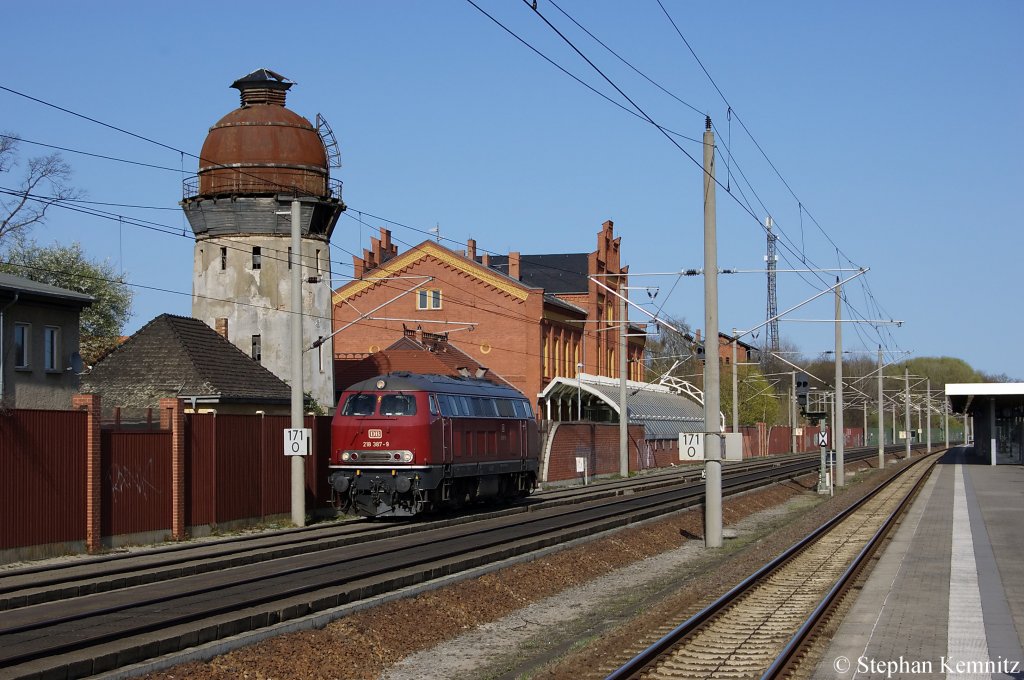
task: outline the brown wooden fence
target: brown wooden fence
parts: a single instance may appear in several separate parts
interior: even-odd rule
[[[85,541],[86,487],[84,483],[86,466],[85,450],[86,414],[81,412],[59,411],[16,410],[0,414],[0,533],[0,550],[39,543],[58,544]]]
[[[227,523],[252,522],[291,513],[291,462],[283,453],[283,431],[291,425],[289,417],[198,414],[166,419],[161,427],[124,429],[111,424],[99,430],[99,399],[92,397],[79,403],[87,405],[87,410],[61,411],[14,410],[0,415],[0,562],[18,558],[19,550],[28,557],[86,549],[92,550],[130,540],[141,541],[173,535],[176,507],[182,514],[180,525],[185,528],[214,527]],[[309,417],[304,424],[313,430],[313,455],[306,459],[306,507],[308,512],[329,508],[331,493],[326,481],[330,447],[330,417]],[[174,485],[176,439],[181,454],[182,484]],[[90,429],[94,424],[100,435],[91,441]]]

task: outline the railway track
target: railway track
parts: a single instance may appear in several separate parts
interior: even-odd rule
[[[800,650],[822,616],[834,603],[904,509],[930,471],[939,454],[923,458],[845,512],[824,525],[685,622],[667,632],[660,639],[608,676],[608,680],[637,677],[652,680],[683,678],[773,678],[786,675],[800,656]]]
[[[543,492],[512,506],[444,517],[428,521],[382,523],[362,520],[222,539],[212,543],[192,542],[133,553],[118,553],[0,571],[0,611],[52,601],[104,592],[223,569],[236,568],[262,561],[305,554],[327,549],[405,535],[410,533],[565,505],[586,502],[697,482],[700,478],[700,468],[676,470],[644,477]],[[725,474],[755,471],[809,458],[810,454],[789,454],[768,459],[730,463],[725,466]]]
[[[80,677],[119,668],[150,658],[325,611],[432,580],[480,569],[488,565],[591,537],[620,526],[663,515],[700,502],[704,488],[698,481],[678,482],[617,483],[585,500],[570,493],[538,504],[478,516],[395,526],[360,521],[323,531],[296,531],[223,545],[184,548],[41,571],[9,572],[0,577],[0,599],[6,609],[0,627],[0,677]],[[735,493],[809,472],[815,464],[811,457],[796,456],[731,470],[723,480],[724,493]],[[865,449],[864,458],[877,454]]]

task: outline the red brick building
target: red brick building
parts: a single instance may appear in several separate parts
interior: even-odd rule
[[[743,363],[758,362],[760,358],[760,349],[743,341],[736,341],[736,361]],[[733,341],[732,336],[719,331],[718,355],[720,364],[730,365],[732,361]],[[702,341],[701,332],[698,328],[692,336],[688,334],[684,337],[693,344],[698,346]]]
[[[334,337],[335,360],[359,359],[391,346],[413,327],[432,334],[447,334],[449,343],[523,392],[533,401],[550,379],[560,376],[575,377],[580,363],[584,373],[618,378],[619,310],[616,297],[598,286],[591,277],[596,276],[612,289],[627,285],[628,268],[620,263],[621,238],[614,237],[612,221],[606,221],[597,235],[597,249],[589,253],[522,255],[515,251],[503,256],[477,255],[475,241],[469,240],[467,251],[454,251],[429,239],[400,254],[385,228],[361,257],[354,257],[355,280],[335,290],[333,297],[333,326],[336,330],[352,323]],[[642,380],[644,337],[629,337],[629,378]]]

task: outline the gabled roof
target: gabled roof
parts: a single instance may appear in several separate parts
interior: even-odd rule
[[[483,367],[469,355],[447,342],[428,346],[407,336],[400,339],[384,350],[359,359],[346,360],[342,359],[335,360],[335,388],[338,392],[353,384],[382,374],[403,371],[419,374],[432,374],[452,376],[462,376],[460,369],[466,370],[470,376],[475,376]],[[506,386],[512,386],[497,374],[487,371],[483,377],[495,383]]]
[[[94,366],[91,372],[81,377],[82,392],[101,394],[109,405],[146,407],[156,406],[160,397],[195,397],[210,401],[238,403],[289,403],[291,392],[289,385],[252,359],[200,320],[163,313],[152,320]]]
[[[385,283],[379,279],[394,275],[428,256],[436,259],[451,267],[483,282],[519,300],[525,300],[529,294],[529,286],[446,248],[435,242],[427,240],[392,258],[373,270],[365,273],[365,279],[350,282],[337,289],[332,296],[332,303],[337,304],[353,298],[370,288]]]
[[[87,294],[61,288],[32,280],[28,278],[0,272],[0,291],[4,291],[1,300],[13,299],[15,293],[19,293],[19,300],[44,300],[61,304],[70,304],[80,306],[89,306],[95,301],[93,297]]]
[[[589,253],[566,253],[558,254],[520,255],[520,280],[528,286],[542,288],[548,293],[560,294],[577,293],[584,294],[588,292]],[[495,256],[490,257],[490,267],[507,275],[508,272],[508,256]]]

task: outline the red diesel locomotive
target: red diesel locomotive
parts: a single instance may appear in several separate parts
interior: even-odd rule
[[[517,498],[528,495],[536,485],[539,460],[539,433],[530,404],[520,391],[481,379],[396,372],[357,383],[343,393],[332,423],[332,444],[329,480],[340,508],[370,517],[411,516],[446,507],[454,508],[480,500]]]

